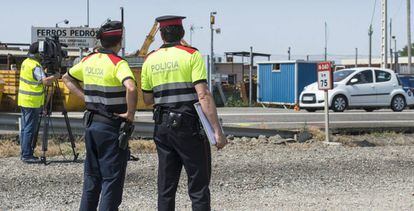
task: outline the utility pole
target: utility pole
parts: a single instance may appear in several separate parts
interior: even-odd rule
[[[324,56],[324,61],[327,61],[327,24],[325,21],[325,41]]]
[[[210,66],[211,64],[210,59],[210,55],[208,55],[206,56],[207,70],[207,78],[209,89],[211,92],[211,87],[210,89],[211,83]]]
[[[253,66],[253,48],[251,45],[250,50],[250,59],[249,76],[249,107],[253,106],[252,105],[252,82],[253,82],[252,78]]]
[[[86,27],[89,27],[89,0],[87,0],[87,23]]]
[[[390,22],[389,25],[390,29],[389,32],[390,30],[389,35],[389,44],[390,60],[390,69],[393,69],[393,57],[392,42],[392,18],[390,18]]]
[[[125,57],[125,41],[126,43],[125,33],[124,18],[124,8],[122,7],[120,7],[121,13],[121,21],[123,26],[123,30],[122,49],[121,53],[122,57]]]
[[[387,42],[388,30],[388,23],[387,25],[388,17],[387,11],[388,9],[387,0],[382,0],[381,6],[382,10],[381,14],[381,24],[382,22],[381,28],[382,32],[381,47],[381,58],[382,56],[381,67],[383,68],[387,68],[388,60],[387,62],[388,52]]]
[[[412,64],[411,51],[412,44],[411,43],[411,27],[410,23],[411,15],[411,11],[410,0],[407,0],[407,45],[408,61],[408,65],[409,73],[413,73],[411,69]]]
[[[288,47],[288,60],[291,60],[291,47]]]
[[[373,66],[372,65],[372,37],[373,33],[372,24],[370,24],[368,33],[369,37],[369,60],[368,64],[369,62],[369,67]]]
[[[358,48],[355,48],[355,67],[358,67]]]
[[[394,61],[394,68],[396,73],[399,73],[398,60],[398,53],[396,45],[397,47],[397,43],[396,36],[392,36],[392,38],[394,41],[394,53],[393,51],[394,55],[393,53]]]
[[[211,38],[211,47],[210,62],[210,66],[209,77],[210,75],[209,82],[209,88],[211,93],[213,93],[212,80],[212,75],[215,67],[214,66],[214,31],[213,25],[215,24],[215,14],[216,16],[217,12],[210,12],[210,20]]]

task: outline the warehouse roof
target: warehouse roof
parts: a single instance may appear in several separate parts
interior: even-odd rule
[[[242,51],[238,52],[225,52],[225,55],[228,56],[235,56],[250,57],[250,52],[245,51]],[[266,57],[270,58],[271,54],[257,53],[253,52],[253,57],[259,56]]]

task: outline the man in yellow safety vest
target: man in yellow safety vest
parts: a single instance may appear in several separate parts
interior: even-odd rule
[[[41,59],[39,52],[39,42],[34,42],[29,49],[28,58],[24,60],[21,66],[18,97],[18,105],[21,107],[22,117],[20,136],[21,154],[21,160],[26,163],[38,162],[38,158],[33,155],[33,150],[31,146],[36,127],[38,124],[40,112],[45,100],[44,85],[50,85],[52,82],[60,77],[59,73],[47,77],[40,63]]]

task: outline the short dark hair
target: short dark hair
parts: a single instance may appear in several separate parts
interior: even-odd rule
[[[167,42],[171,42],[169,43],[175,42],[179,42],[183,38],[185,33],[184,29],[182,25],[173,25],[171,26],[167,26],[160,29],[162,39]]]
[[[119,44],[122,40],[122,37],[109,37],[105,38],[102,38],[100,39],[101,45],[103,48],[110,48],[114,47]]]

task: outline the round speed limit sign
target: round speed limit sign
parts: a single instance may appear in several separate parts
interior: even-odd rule
[[[317,67],[318,77],[318,89],[321,90],[329,90],[333,88],[333,76],[332,72],[331,63],[329,62],[320,62],[322,63],[318,63],[318,69]]]

